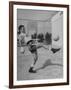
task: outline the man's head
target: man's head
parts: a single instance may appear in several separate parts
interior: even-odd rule
[[[27,45],[32,45],[34,41],[32,40],[31,40],[27,42]]]

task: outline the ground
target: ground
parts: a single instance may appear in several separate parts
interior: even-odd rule
[[[33,62],[33,58],[31,53],[29,52],[27,47],[25,47],[26,49],[25,53],[23,54],[20,53],[20,47],[18,47],[17,52],[18,52],[17,55],[17,80],[31,80],[46,79],[52,79],[59,78],[57,79],[62,78],[63,78],[63,53],[62,49],[56,53],[54,54],[50,51],[46,49],[42,48],[38,49],[38,57],[39,57],[37,62],[35,66],[35,69],[38,71],[35,73],[29,73],[28,71],[32,62]]]

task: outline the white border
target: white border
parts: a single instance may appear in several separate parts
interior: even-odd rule
[[[14,5],[13,10],[14,10],[13,17],[14,15],[13,22],[13,26],[14,34],[13,32],[14,37],[14,41],[13,39],[14,44],[13,53],[13,66],[14,64],[13,71],[13,78],[14,76],[13,81],[14,85],[23,85],[36,84],[51,83],[67,82],[67,9],[66,8],[54,7],[46,7],[40,6],[42,7],[38,6],[34,6],[22,5],[24,6],[20,5]],[[25,80],[21,81],[17,81],[17,9],[26,9],[41,10],[53,10],[57,11],[55,10],[59,11],[63,11],[64,12],[63,17],[63,35],[64,33],[63,38],[63,44],[64,42],[63,49],[63,59],[64,57],[63,63],[63,67],[64,65],[63,70],[63,77],[65,78],[61,79],[53,79],[49,80],[51,79],[43,80],[29,80],[23,81]]]

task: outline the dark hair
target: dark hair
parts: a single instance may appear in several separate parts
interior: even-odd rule
[[[30,43],[33,43],[33,40],[29,40],[27,43],[28,46]]]
[[[23,27],[23,31],[25,34],[25,29],[24,25],[20,25],[18,28],[19,32],[18,30],[19,35],[22,27]]]

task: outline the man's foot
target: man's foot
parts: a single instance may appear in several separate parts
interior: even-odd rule
[[[57,49],[51,48],[51,50],[54,54],[55,53],[61,49],[59,48]]]
[[[30,67],[29,72],[32,73],[36,73],[36,70],[33,70],[33,67]]]

